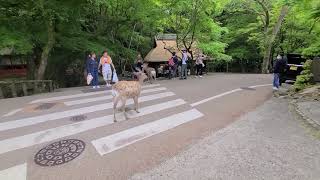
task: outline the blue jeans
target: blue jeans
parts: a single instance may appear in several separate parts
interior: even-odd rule
[[[93,71],[91,72],[90,72],[93,78],[91,82],[91,86],[98,86],[98,71]]]
[[[280,73],[274,73],[273,86],[274,87],[279,88],[280,84]]]

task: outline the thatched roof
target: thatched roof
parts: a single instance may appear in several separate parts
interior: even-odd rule
[[[165,47],[169,49],[173,52],[173,51],[178,52],[177,46],[176,44],[176,40],[156,40],[156,47],[150,51],[144,59],[145,62],[163,62],[167,61],[171,58],[172,54],[167,50],[163,48]],[[180,53],[177,53],[178,57],[180,55],[181,57]]]
[[[166,62],[171,58],[172,54],[167,50],[164,48],[170,49],[171,52],[176,52],[178,57],[182,58],[182,55],[179,49],[178,49],[176,40],[177,36],[174,34],[162,34],[155,37],[155,48],[154,48],[148,53],[144,59],[145,62]],[[195,51],[199,51],[197,50],[195,49]]]

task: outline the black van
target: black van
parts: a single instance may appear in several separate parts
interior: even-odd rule
[[[286,70],[281,76],[281,81],[283,84],[286,80],[290,80],[295,81],[297,76],[300,75],[303,70],[303,63],[306,62],[306,59],[303,58],[302,55],[298,54],[287,54],[287,55],[288,60]]]

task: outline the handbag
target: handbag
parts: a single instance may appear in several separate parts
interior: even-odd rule
[[[87,76],[87,84],[90,85],[92,80],[93,80],[93,76],[89,73]]]
[[[118,78],[116,71],[113,72],[112,82],[117,83],[119,81]]]

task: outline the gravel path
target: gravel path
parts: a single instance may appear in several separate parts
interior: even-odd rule
[[[142,179],[155,180],[169,180],[173,179],[186,180],[218,179],[229,180],[255,180],[259,179],[300,180],[320,180],[320,140],[315,138],[307,133],[306,131],[290,112],[286,100],[272,99],[256,110],[243,117],[238,121],[224,129],[212,134],[191,147],[177,156],[163,163],[154,169],[142,174],[137,174],[131,178],[134,180]]]

